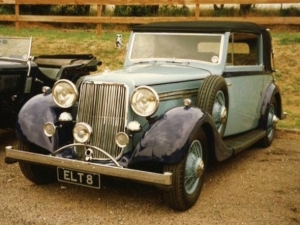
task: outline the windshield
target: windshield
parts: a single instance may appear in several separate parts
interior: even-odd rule
[[[22,60],[28,60],[29,56],[30,56],[31,44],[32,39],[30,38],[18,38],[4,37],[0,37],[0,58],[6,58]]]
[[[140,61],[147,61],[163,59],[167,59],[190,60],[195,60],[202,61],[210,63],[219,63],[220,56],[220,52],[223,36],[219,34],[193,34],[163,33],[135,33],[133,38],[133,42],[132,47],[130,50],[130,60],[139,62]]]

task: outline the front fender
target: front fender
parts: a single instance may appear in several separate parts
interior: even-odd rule
[[[161,116],[145,133],[138,144],[133,153],[130,163],[131,164],[147,161],[169,163],[176,163],[180,162],[183,158],[189,146],[189,143],[194,134],[198,131],[205,120],[207,115],[203,111],[198,108],[192,108],[179,107],[170,110]]]
[[[44,148],[50,151],[54,149],[54,144],[53,138],[49,138],[45,135],[43,131],[43,127],[46,122],[51,122],[55,124],[58,118],[59,112],[52,98],[52,95],[39,94],[29,100],[22,108],[19,113],[16,126],[16,131],[18,139],[24,141],[28,141]]]

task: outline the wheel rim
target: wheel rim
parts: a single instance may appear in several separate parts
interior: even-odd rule
[[[272,139],[274,134],[275,124],[277,120],[275,113],[274,105],[271,104],[270,107],[269,114],[268,112],[267,127],[267,135],[269,140],[271,140]]]
[[[218,91],[216,95],[215,101],[213,107],[212,116],[217,129],[219,133],[221,133],[227,119],[227,115],[226,102],[224,94],[222,91]]]
[[[188,194],[192,194],[196,189],[199,185],[200,179],[204,171],[203,150],[201,144],[198,140],[195,140],[191,145],[189,149],[189,152],[186,161],[185,171],[184,184],[185,189]]]

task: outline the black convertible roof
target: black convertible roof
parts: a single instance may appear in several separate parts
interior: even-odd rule
[[[266,71],[273,71],[272,66],[271,60],[270,56],[272,51],[271,36],[267,29],[263,26],[250,22],[245,22],[223,21],[194,21],[190,22],[186,21],[184,22],[158,22],[141,25],[133,27],[133,32],[167,32],[190,33],[223,33],[227,31],[230,32],[237,32],[250,33],[261,34],[263,38],[263,45],[264,51],[263,58]]]
[[[235,32],[233,31],[240,32],[261,33],[267,29],[263,26],[249,22],[244,22],[222,21],[194,21],[188,22],[158,22],[141,25],[133,27],[133,31],[142,32],[199,32],[214,32],[212,33],[220,32],[224,32],[228,31]]]

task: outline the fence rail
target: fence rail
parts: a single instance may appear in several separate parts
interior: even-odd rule
[[[248,16],[234,17],[205,17],[201,16],[200,5],[219,4],[295,4],[299,4],[299,0],[0,0],[0,5],[14,5],[15,13],[8,15],[0,15],[0,21],[14,22],[17,30],[20,28],[20,22],[39,22],[62,23],[88,23],[97,24],[97,34],[101,34],[101,24],[139,24],[152,22],[169,21],[206,21],[210,20],[241,21],[246,21],[269,25],[276,24],[282,24],[287,25],[289,24],[300,25],[300,17],[252,17]],[[193,16],[183,17],[126,17],[102,16],[101,11],[103,5],[188,5],[195,8],[195,13]],[[60,16],[50,15],[46,16],[40,15],[24,15],[20,14],[20,5],[95,5],[97,8],[97,14],[94,16]]]

